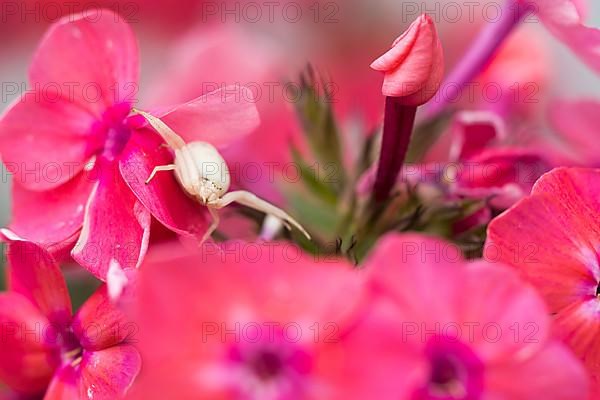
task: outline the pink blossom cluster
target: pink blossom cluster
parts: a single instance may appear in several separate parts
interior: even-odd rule
[[[93,20],[80,13],[55,20],[41,39],[28,68],[28,88],[0,115],[0,156],[12,176],[10,222],[1,230],[7,290],[0,292],[0,399],[128,399],[335,400],[339,399],[468,400],[590,400],[600,397],[600,169],[600,100],[553,98],[547,89],[550,67],[525,49],[532,37],[521,36],[523,21],[532,14],[593,71],[600,74],[600,30],[584,25],[585,4],[574,0],[506,0],[504,18],[484,26],[462,57],[450,68],[444,34],[430,15],[422,14],[382,53],[368,51],[373,62],[356,68],[328,53],[339,94],[308,69],[297,87],[314,92],[293,102],[278,90],[257,97],[255,87],[267,87],[294,68],[291,61],[260,38],[228,28],[196,28],[183,37],[166,59],[166,78],[154,83],[145,104],[137,102],[141,55],[131,25],[121,15],[104,9]],[[514,103],[511,95],[454,102],[471,82],[493,83],[512,95],[529,88],[512,86],[513,80],[529,79],[546,101]],[[227,196],[230,165],[269,165],[269,179],[232,175],[231,188],[247,190],[238,204],[267,212],[265,219],[246,209],[215,206]],[[274,179],[273,166],[296,164],[301,174],[292,182]],[[192,143],[212,146],[214,153],[200,151],[181,161],[182,149]],[[384,77],[381,89],[362,82],[361,75]],[[84,281],[94,284],[82,300],[74,286]],[[291,211],[294,217],[282,218],[277,208],[260,197]],[[282,227],[308,229],[308,239]],[[365,100],[356,111],[356,98]]]

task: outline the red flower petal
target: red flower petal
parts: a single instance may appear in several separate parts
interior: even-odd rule
[[[141,360],[137,350],[131,346],[123,345],[96,352],[84,352],[79,365],[70,364],[63,366],[56,374],[43,400],[77,400],[81,399],[110,400],[121,399],[125,395],[141,368]]]
[[[10,240],[7,253],[9,265],[8,273],[9,285],[10,290],[20,294],[29,300],[53,323],[65,328],[71,323],[71,302],[67,286],[59,266],[50,254],[34,243],[17,240]]]
[[[58,363],[60,361],[54,335],[49,329],[50,325],[48,321],[40,311],[24,297],[15,293],[0,293],[0,326],[2,326],[2,344],[0,348],[0,380],[16,391],[29,394],[36,394],[44,391],[51,378],[52,374]]]
[[[82,306],[78,311],[73,319],[73,331],[78,338],[81,345],[87,350],[101,350],[124,342],[125,340],[132,341],[136,340],[135,336],[137,332],[136,326],[128,320],[124,313],[108,295],[106,285],[102,285]]]
[[[95,150],[88,142],[88,135],[94,122],[95,118],[76,104],[62,98],[57,101],[48,101],[35,98],[36,94],[29,92],[13,103],[5,112],[0,120],[0,146],[4,163],[8,171],[12,173],[16,181],[29,190],[46,190],[58,187],[73,178],[83,169]]]
[[[119,163],[120,170],[124,179],[139,200],[152,214],[159,221],[170,229],[180,234],[192,234],[201,238],[208,228],[208,221],[206,208],[186,195],[175,178],[173,171],[159,172],[148,185],[145,182],[155,166],[173,164],[173,157],[165,147],[161,146],[162,140],[157,134],[147,129],[142,129],[134,132],[125,150]]]
[[[529,194],[534,184],[540,176],[549,171],[552,167],[551,163],[538,152],[516,148],[501,148],[488,150],[464,161],[457,177],[457,193],[469,197],[482,198],[489,197],[493,206],[499,209],[506,209],[512,205],[521,198]]]
[[[600,239],[600,224],[597,217],[600,211],[600,170],[579,168],[558,168],[543,176],[535,185],[531,196],[522,200],[509,210],[492,221],[489,226],[485,250],[487,259],[505,262],[516,267],[523,276],[536,287],[543,296],[551,312],[556,315],[555,326],[557,332],[583,361],[594,379],[593,390],[600,390],[598,339],[600,324],[598,320],[599,305],[596,293],[600,276],[598,256]]]
[[[138,267],[147,249],[150,226],[150,213],[135,197],[124,181],[115,163],[108,163],[98,167],[99,179],[86,207],[83,227],[79,239],[72,252],[73,258],[97,277],[105,281],[110,262],[114,259],[123,269]]]
[[[73,179],[55,189],[41,192],[29,191],[17,183],[13,184],[12,220],[9,226],[14,233],[19,236],[48,248],[53,253],[74,242],[73,238],[81,229],[83,222],[85,206],[92,191],[94,183],[88,172],[82,172]]]
[[[485,251],[486,256],[489,260],[505,262],[518,268],[521,273],[538,288],[545,298],[552,312],[556,312],[589,296],[593,297],[597,284],[598,271],[596,254],[600,232],[600,224],[596,218],[600,211],[600,187],[597,183],[600,179],[600,171],[593,169],[567,168],[558,168],[545,175],[536,183],[531,196],[522,200],[509,210],[492,221],[489,225]]]
[[[80,380],[79,384],[80,398],[85,398],[99,400],[112,400],[122,398],[129,388],[140,371],[141,367],[141,359],[139,353],[133,346],[127,345],[120,345],[108,349],[95,352],[85,352],[80,367]]]
[[[43,88],[55,85],[68,93],[70,100],[99,118],[104,110],[112,104],[123,102],[133,102],[138,78],[138,50],[136,40],[129,26],[121,17],[106,9],[102,9],[91,15],[71,15],[63,18],[49,29],[37,50],[30,67],[29,78],[32,85],[38,84]],[[77,83],[70,93],[64,83]]]

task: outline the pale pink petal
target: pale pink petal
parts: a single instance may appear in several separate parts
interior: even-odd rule
[[[29,190],[46,190],[55,188],[74,178],[84,167],[96,150],[89,140],[89,134],[95,121],[94,117],[79,106],[62,98],[57,101],[48,101],[44,98],[36,99],[36,93],[27,92],[22,99],[18,99],[5,111],[0,120],[0,145],[3,161],[8,171],[12,173],[16,181]]]
[[[537,0],[537,12],[541,20],[552,33],[565,44],[592,69],[600,74],[600,29],[585,26],[578,9],[578,4],[570,0]]]
[[[558,312],[555,317],[556,331],[561,339],[566,342],[587,368],[590,376],[591,388],[595,395],[593,398],[597,398],[600,393],[600,369],[598,368],[600,361],[600,321],[598,317],[598,313],[600,309],[597,298],[590,296],[587,300],[576,302]]]
[[[583,400],[596,398],[596,396],[588,397],[589,386],[585,371],[577,360],[561,343],[553,342],[540,351],[524,360],[517,359],[511,362],[496,365],[486,370],[486,399],[495,400],[501,400],[505,399],[516,400],[547,399],[558,400]]]
[[[24,297],[15,293],[0,293],[0,326],[2,326],[2,344],[0,348],[0,380],[17,392],[32,394],[38,394],[44,391],[51,378],[53,372],[60,361],[59,351],[54,333],[51,329],[50,323],[40,311]]]
[[[13,183],[12,194],[12,217],[9,226],[12,231],[19,236],[42,245],[53,252],[75,242],[73,238],[82,228],[85,206],[92,191],[94,181],[88,172],[81,172],[68,182],[54,189],[41,192],[27,190],[17,183]]]
[[[545,303],[532,286],[527,285],[521,280],[516,272],[507,266],[479,261],[469,265],[459,274],[461,288],[464,294],[460,301],[459,310],[461,324],[472,322],[476,323],[468,340],[469,345],[473,347],[484,362],[494,363],[517,354],[533,354],[546,344],[550,335],[550,320]]]
[[[403,319],[396,304],[388,299],[380,298],[370,304],[366,315],[356,324],[347,333],[333,350],[335,355],[325,354],[321,373],[337,383],[339,395],[336,399],[370,399],[387,400],[410,399],[416,388],[422,385],[427,380],[429,372],[429,363],[423,352],[425,342],[417,333],[418,339],[413,340],[412,329],[416,320]],[[343,366],[334,364],[341,357]]]
[[[567,147],[570,151],[569,154],[573,160],[579,161],[591,166],[596,166],[600,165],[600,142],[597,137],[598,127],[600,124],[600,102],[593,100],[560,100],[552,103],[548,115],[549,119],[553,126],[567,143]]]
[[[155,166],[173,164],[173,157],[165,147],[161,146],[162,142],[158,135],[148,129],[142,129],[134,133],[119,162],[119,167],[124,179],[138,199],[152,214],[159,221],[170,229],[180,234],[191,234],[202,238],[208,227],[208,218],[206,208],[196,201],[187,196],[175,178],[174,171],[158,172],[149,184],[145,183]]]
[[[9,264],[8,273],[8,285],[10,290],[20,294],[29,300],[53,323],[66,328],[71,321],[71,301],[64,277],[58,265],[49,253],[34,243],[20,240],[8,240],[7,260]]]
[[[120,297],[128,283],[128,279],[124,271],[119,264],[115,260],[111,260],[107,274],[107,290],[109,297],[111,301],[117,301]]]
[[[103,284],[81,307],[73,318],[73,330],[82,346],[87,350],[102,350],[121,343],[127,340],[131,342],[136,340],[137,328],[135,324],[131,323],[121,309],[108,295],[107,286]]]
[[[441,240],[420,235],[403,235],[391,234],[382,238],[365,262],[365,267],[370,276],[375,293],[391,299],[398,307],[398,318],[413,323],[423,322],[432,326],[457,321],[457,302],[462,292],[459,286],[459,272],[466,266],[459,248],[455,245]],[[411,339],[419,340],[421,335],[414,335]]]
[[[124,102],[133,103],[136,92],[138,77],[138,52],[136,40],[128,24],[118,15],[106,9],[102,9],[95,13],[66,16],[49,29],[35,53],[29,72],[30,85],[45,87],[55,85],[62,89],[67,87],[65,83],[77,83],[69,94],[70,100],[99,118],[106,108],[116,103]]]
[[[385,72],[397,68],[406,58],[415,44],[421,28],[422,21],[421,17],[411,23],[408,29],[395,39],[390,49],[385,53],[371,63],[370,67],[375,70]]]
[[[228,318],[223,312],[234,311],[239,300],[231,299],[231,293],[235,293],[247,302],[247,306],[261,318],[282,321],[301,321],[306,318],[328,321],[353,313],[357,303],[349,300],[362,291],[362,275],[350,273],[352,266],[340,259],[331,258],[319,263],[307,255],[296,245],[284,242],[264,243],[230,241],[219,244],[205,243],[196,251],[190,252],[175,244],[165,244],[150,254],[147,263],[151,271],[146,273],[146,289],[156,292],[152,297],[157,301],[162,301],[175,290],[181,293],[209,291],[214,301],[222,305],[218,309],[204,302],[194,302],[187,310],[219,319]],[[321,287],[320,296],[314,297],[314,288],[317,282],[331,282],[327,287]],[[212,283],[223,273],[222,268],[226,268],[228,279],[216,286]],[[168,301],[164,306],[170,309],[175,305]],[[171,314],[187,318],[182,314],[175,312]],[[232,254],[230,259],[224,258],[224,254]],[[196,268],[199,262],[205,267]],[[178,272],[172,273],[174,265]],[[143,279],[143,268],[140,272]],[[182,279],[178,274],[187,277]],[[255,268],[258,263],[261,267]]]
[[[101,280],[106,280],[106,275],[111,261],[115,259],[123,269],[138,267],[147,249],[151,218],[149,212],[136,198],[124,181],[116,165],[108,163],[98,168],[99,179],[90,198],[86,207],[84,222],[81,234],[72,254],[74,259]]]
[[[140,370],[142,365],[140,356],[138,352],[133,346],[127,345],[120,345],[103,350],[92,352],[85,352],[80,366],[80,379],[79,384],[80,398],[84,398],[100,400],[112,400],[122,398],[126,393],[133,383]]]
[[[230,86],[207,94],[182,105],[160,116],[161,119],[187,142],[196,141],[203,141],[208,142],[217,147],[226,146],[232,142],[241,139],[259,126],[260,120],[257,110],[253,93],[247,87],[239,86]]]

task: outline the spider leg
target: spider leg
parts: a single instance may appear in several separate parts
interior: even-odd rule
[[[217,208],[211,205],[212,206],[207,206],[207,208],[211,216],[212,220],[211,224],[201,240],[200,244],[204,243],[207,239],[211,237],[211,236],[217,228],[220,222],[220,218],[218,213]]]
[[[297,221],[284,211],[281,209],[258,197],[252,193],[245,191],[234,191],[227,193],[221,198],[212,204],[215,208],[222,208],[234,202],[257,210],[269,215],[272,215],[280,219],[288,229],[293,225],[295,227],[300,231],[310,240],[312,238],[309,234]]]
[[[168,171],[175,170],[176,166],[175,164],[168,164],[170,165],[157,166],[156,165],[150,175],[144,183],[149,184],[151,180],[155,177],[156,173],[162,171]]]
[[[149,124],[158,132],[163,139],[169,146],[175,150],[179,149],[185,146],[185,141],[160,119],[146,112],[133,108],[132,111],[144,117]]]

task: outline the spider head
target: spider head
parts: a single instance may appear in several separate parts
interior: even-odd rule
[[[199,201],[204,205],[209,204],[219,199],[222,193],[222,189],[218,187],[215,183],[210,180],[205,178],[201,178],[198,187],[196,191],[197,195],[196,196]]]

